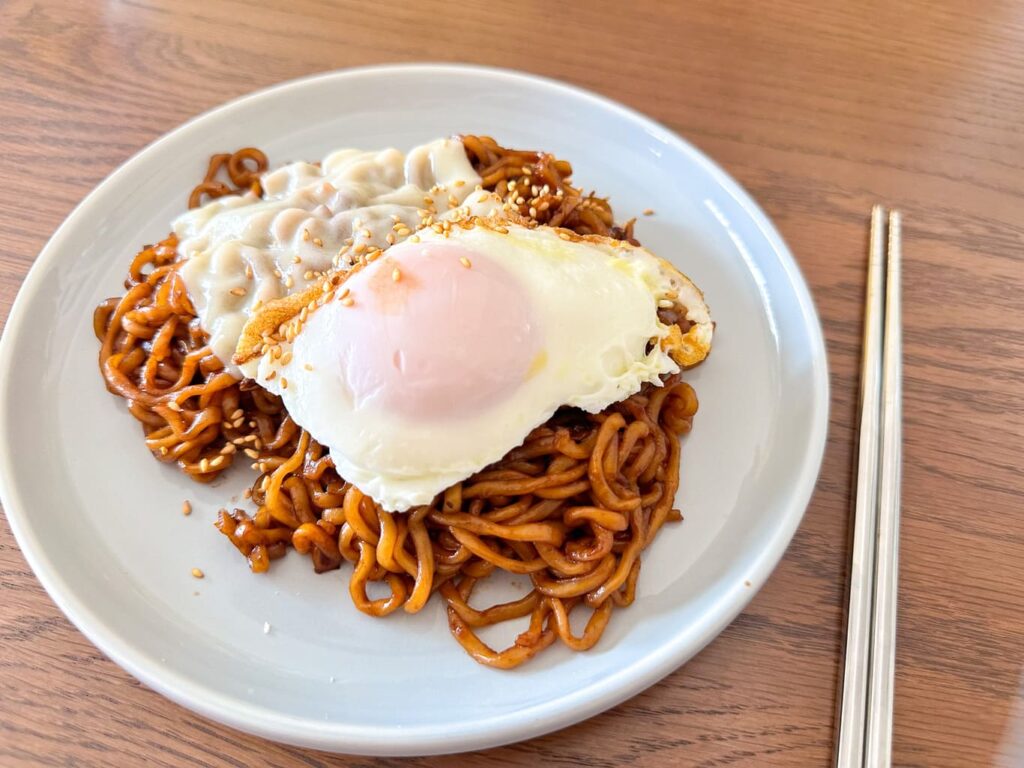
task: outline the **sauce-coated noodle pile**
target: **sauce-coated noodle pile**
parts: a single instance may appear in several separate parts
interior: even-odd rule
[[[125,399],[132,414],[142,423],[148,447],[160,461],[174,462],[193,479],[208,483],[244,454],[260,474],[248,492],[256,512],[221,510],[216,525],[247,559],[253,572],[263,572],[290,547],[310,557],[316,572],[337,569],[345,559],[354,565],[348,588],[357,608],[374,616],[421,610],[436,590],[446,602],[451,633],[477,662],[500,668],[516,667],[559,639],[574,650],[585,650],[597,643],[615,608],[633,602],[642,552],[666,521],[681,519],[672,506],[679,479],[680,436],[688,432],[698,404],[693,390],[676,375],[594,415],[564,408],[497,463],[447,490],[433,505],[390,514],[338,475],[326,450],[291,420],[278,398],[249,381],[238,381],[210,350],[178,271],[174,236],[139,252],[130,268],[124,295],[104,301],[95,311],[94,328],[102,343],[100,366],[109,390]],[[486,189],[497,191],[510,206],[544,224],[632,240],[632,223],[615,228],[608,202],[570,186],[570,164],[545,154],[505,149],[486,137],[464,136],[465,148]],[[191,193],[190,208],[210,198],[258,188],[258,174],[266,169],[266,158],[256,150],[244,149],[231,155],[214,155],[206,179]],[[533,588],[518,600],[484,608],[470,605],[474,586],[497,569],[528,576]],[[478,637],[478,628],[517,618],[525,627],[510,647],[495,651]],[[576,636],[570,626],[570,614],[590,609],[583,632]],[[367,594],[370,583],[386,585],[386,596],[374,599]],[[224,170],[232,185],[216,179]]]

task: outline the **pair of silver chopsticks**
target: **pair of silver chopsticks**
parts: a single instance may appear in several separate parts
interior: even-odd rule
[[[891,764],[901,460],[902,381],[901,374],[901,213],[876,206],[872,209],[861,379],[861,402],[857,480],[845,664],[836,757],[836,768],[885,768]]]

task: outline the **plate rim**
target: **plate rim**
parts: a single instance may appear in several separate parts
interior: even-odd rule
[[[13,350],[31,303],[45,284],[41,277],[63,248],[71,222],[80,218],[151,152],[173,137],[192,130],[214,115],[319,81],[365,76],[433,73],[440,76],[485,76],[559,92],[619,114],[651,131],[702,168],[736,201],[768,241],[798,299],[798,308],[813,347],[810,367],[815,401],[810,420],[810,439],[800,465],[795,492],[770,541],[750,559],[743,573],[751,585],[733,584],[727,599],[716,601],[697,621],[699,641],[686,643],[683,631],[674,635],[647,656],[590,686],[503,716],[474,720],[470,725],[364,726],[321,722],[290,716],[223,694],[161,664],[159,660],[120,637],[116,630],[99,619],[84,601],[77,599],[34,535],[17,481],[9,450],[0,452],[0,503],[23,556],[52,600],[78,630],[111,660],[147,686],[189,710],[239,730],[283,743],[345,753],[389,756],[451,753],[491,747],[538,736],[585,720],[643,691],[695,656],[745,609],[780,561],[801,522],[815,489],[826,447],[830,405],[828,363],[822,326],[806,280],[780,233],[748,192],[721,167],[670,128],[634,109],[592,91],[551,78],[515,70],[477,65],[426,62],[375,65],[331,70],[281,82],[234,98],[203,112],[159,136],[117,167],[74,207],[40,251],[19,288],[0,338],[0,371],[11,371]],[[10,445],[6,403],[10,402],[10,376],[0,373],[0,445]]]

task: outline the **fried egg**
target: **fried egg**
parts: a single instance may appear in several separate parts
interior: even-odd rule
[[[563,405],[595,413],[700,360],[709,351],[713,326],[702,294],[686,276],[644,248],[599,236],[580,236],[564,230],[475,219],[442,233],[426,230],[320,288],[261,308],[243,332],[234,361],[262,386],[280,396],[292,418],[328,449],[339,473],[388,510],[401,511],[430,502],[445,489],[497,461]],[[277,344],[266,341],[280,330],[287,331]]]

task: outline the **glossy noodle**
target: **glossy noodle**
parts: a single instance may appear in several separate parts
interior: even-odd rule
[[[147,447],[159,461],[174,463],[195,480],[209,483],[239,459],[259,473],[246,495],[254,507],[220,511],[216,525],[259,574],[290,549],[309,557],[317,573],[351,564],[349,595],[359,610],[374,616],[421,611],[436,592],[445,603],[452,635],[477,662],[502,669],[516,667],[558,641],[579,652],[594,647],[615,610],[634,601],[642,553],[666,522],[681,519],[673,504],[679,477],[680,437],[688,432],[698,405],[694,390],[676,375],[596,414],[563,408],[497,463],[445,491],[433,504],[402,513],[389,513],[337,474],[328,452],[290,419],[279,399],[248,380],[239,381],[211,351],[178,270],[175,236],[141,250],[130,266],[124,293],[97,307],[93,326],[101,342],[100,367],[109,391],[123,398],[145,433]],[[465,150],[485,189],[493,190],[520,213],[543,224],[633,241],[632,223],[615,227],[609,202],[571,186],[571,165],[544,153],[505,149],[488,137],[463,136]],[[249,148],[212,157],[206,178],[189,195],[190,208],[214,197],[259,189],[259,176],[268,166],[261,152]],[[498,569],[529,580],[529,591],[511,602],[483,607],[473,604],[474,587]],[[510,647],[494,650],[477,633],[482,627],[517,620],[522,630]],[[576,635],[569,619],[578,613],[587,617]]]

